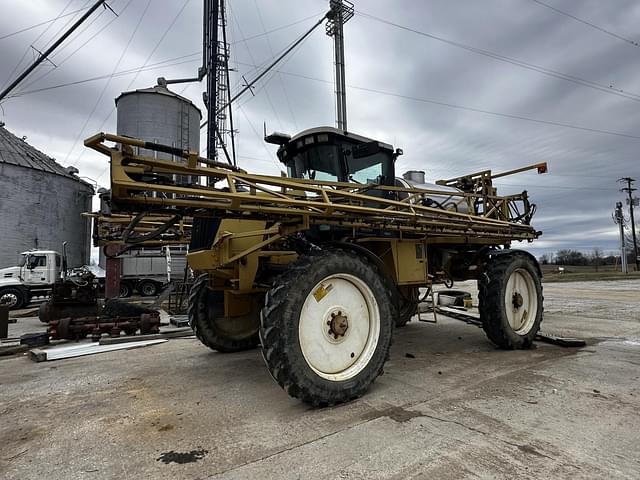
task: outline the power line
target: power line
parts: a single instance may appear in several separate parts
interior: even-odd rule
[[[451,45],[474,53],[540,73],[555,78],[563,80],[614,95],[640,102],[640,95],[616,88],[612,85],[608,85],[602,84],[573,75],[553,70],[537,65],[529,63],[493,52],[450,40],[439,36],[421,31],[392,22],[369,14],[361,11],[356,11],[360,16],[386,24],[390,26]]]
[[[36,93],[87,83],[104,79],[112,76],[115,77],[125,76],[137,73],[149,71],[167,67],[200,61],[198,58],[176,62],[176,60],[202,55],[199,51],[197,53],[176,57],[144,66],[140,66],[120,71],[113,74],[107,74],[80,80],[58,84],[26,91],[21,91],[15,94],[7,96],[7,99],[12,98],[16,98]]]
[[[52,19],[47,20],[31,26],[23,28],[6,35],[0,36],[0,40],[2,40],[19,34],[47,24],[58,20],[65,17],[76,14],[84,10],[89,7],[83,7],[83,8],[72,11],[59,16]]]
[[[243,42],[263,37],[275,32],[294,26],[309,20],[316,18],[323,13],[324,10],[314,14],[285,25],[280,26],[264,32],[262,33],[250,36],[238,41],[229,43],[232,45]],[[264,24],[263,27],[264,30]]]
[[[51,37],[43,46],[43,50],[47,48],[54,42],[56,38],[64,32],[74,21],[74,17],[68,19],[64,25],[54,34]],[[88,6],[91,2],[91,0],[86,0],[83,6],[83,8]],[[99,17],[105,11],[103,10],[96,16]]]
[[[256,63],[250,48],[245,38],[239,23],[235,14],[233,10],[230,5],[228,5],[234,20],[241,39],[245,46],[252,63]],[[282,129],[282,123],[276,110],[269,94],[268,90],[265,89],[265,95],[269,105],[281,129]]]
[[[24,84],[18,91],[19,94],[21,91],[30,87],[49,75],[54,71],[60,68],[64,64],[80,50],[83,48],[113,23],[119,17],[115,16],[90,37],[79,45],[76,49],[60,61],[56,60],[56,68],[48,70],[38,77]],[[52,56],[54,59],[68,47],[86,31],[104,14],[104,10],[88,22],[74,35],[70,41],[65,44],[56,52]]]
[[[113,78],[113,75],[121,63],[133,40],[139,28],[141,23],[149,8],[151,0],[148,0],[146,5],[135,27],[113,69],[112,73],[108,78],[90,113],[85,121],[65,159],[65,162],[67,160],[75,148],[77,144],[94,114]],[[125,7],[121,10],[121,14],[126,11],[131,4],[133,0],[129,0]]]
[[[637,47],[640,46],[640,43],[615,33],[590,22],[575,16],[569,13],[552,6],[543,2],[539,0],[531,0],[538,4],[554,11],[560,14],[571,18],[577,21],[602,32],[608,35],[623,41]]]
[[[48,59],[50,54],[59,46],[98,8],[105,3],[105,0],[97,0],[81,17],[58,38],[28,67],[0,93],[0,101],[17,86],[41,64],[44,60]]]
[[[455,109],[463,110],[495,116],[525,121],[542,124],[567,128],[594,133],[606,134],[625,138],[640,139],[640,136],[600,129],[553,121],[528,117],[522,115],[518,115],[492,111],[430,99],[416,97],[365,87],[353,85],[347,85],[347,88],[399,98],[423,103],[427,103]],[[282,74],[329,84],[333,84],[333,81],[312,77],[305,75],[279,70]],[[249,64],[244,64],[250,66],[256,66]],[[243,64],[241,61],[236,63]]]
[[[29,44],[25,50],[22,56],[11,72],[3,83],[1,88],[4,88],[11,80],[13,76],[18,70],[23,61],[27,55],[32,45],[38,41],[53,25],[64,13],[68,7],[69,7],[73,0],[69,0],[68,2],[58,16],[54,20],[54,22],[49,24],[46,29],[39,34],[34,41]]]
[[[186,0],[182,6],[178,11],[152,50],[147,57],[142,67],[142,68],[146,67],[149,61],[167,35],[179,18],[191,0]],[[103,127],[109,119],[115,110],[115,104],[110,112],[101,124],[98,130],[102,130]],[[142,69],[139,69],[136,73],[134,78],[129,83],[125,90],[129,90]],[[96,179],[99,180],[109,168],[109,164],[108,164]],[[81,154],[82,155],[87,150],[83,150]]]
[[[296,118],[292,108],[290,100],[282,79],[282,75],[276,71],[277,76],[286,101],[287,106],[293,121],[296,131],[298,128]],[[267,45],[272,56],[276,57],[275,56],[268,34],[266,34],[266,30],[257,0],[253,0],[255,5],[257,14],[262,28],[265,33],[266,41]]]

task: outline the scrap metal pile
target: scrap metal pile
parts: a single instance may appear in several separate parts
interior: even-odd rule
[[[71,316],[50,320],[48,331],[52,339],[61,339],[80,340],[90,335],[93,341],[98,341],[104,333],[112,336],[120,336],[122,331],[127,335],[133,335],[139,331],[141,335],[159,333],[160,317],[157,311],[145,308],[137,305],[125,303],[117,299],[108,300],[99,315],[95,314],[76,317]]]

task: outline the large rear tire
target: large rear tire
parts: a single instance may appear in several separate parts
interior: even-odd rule
[[[275,282],[273,287],[267,294],[261,314],[260,334],[264,359],[274,379],[288,394],[314,406],[328,406],[356,399],[365,393],[376,378],[382,374],[384,364],[388,358],[394,324],[391,302],[384,283],[377,270],[367,259],[354,253],[341,250],[326,250],[297,258]]]
[[[525,349],[531,346],[539,330],[543,317],[543,301],[541,277],[535,261],[527,253],[518,251],[494,256],[489,259],[478,282],[479,294],[479,311],[484,330],[489,339],[501,349]]]
[[[206,346],[221,353],[231,353],[255,348],[259,342],[259,313],[263,303],[263,294],[257,294],[252,297],[251,311],[247,315],[230,317],[225,315],[224,308],[224,292],[209,289],[209,277],[207,273],[198,277],[191,290],[188,313],[189,323],[197,338]]]

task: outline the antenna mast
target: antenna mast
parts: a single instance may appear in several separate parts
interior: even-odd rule
[[[227,160],[235,166],[236,160],[233,119],[229,97],[229,45],[226,39],[226,17],[225,0],[204,0],[204,12],[203,27],[204,31],[203,52],[203,63],[205,67],[207,78],[207,90],[202,96],[207,109],[207,156],[212,159],[218,159],[219,149],[223,150]],[[230,142],[232,153],[230,156],[227,147]]]
[[[343,25],[354,16],[354,8],[353,4],[347,0],[330,0],[330,10],[326,27],[326,34],[334,38],[334,50],[336,97],[336,120],[337,128],[346,132],[347,126],[346,90],[345,71],[344,46]]]

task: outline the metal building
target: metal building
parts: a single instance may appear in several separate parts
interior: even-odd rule
[[[78,266],[89,263],[91,230],[90,219],[83,217],[82,213],[91,211],[94,192],[93,186],[77,177],[78,170],[74,167],[64,168],[53,159],[30,145],[10,132],[0,122],[0,267],[14,266],[19,258],[19,253],[34,248],[61,251],[63,241],[68,242],[69,267]]]

